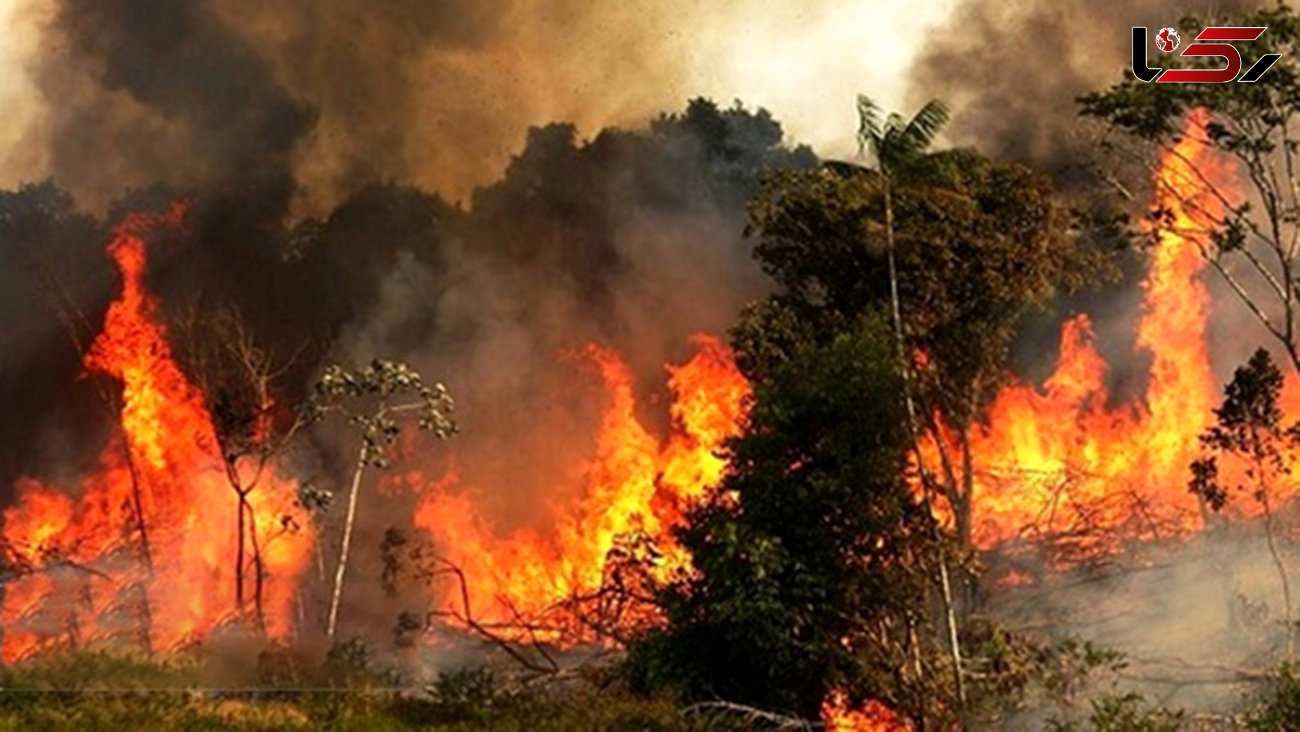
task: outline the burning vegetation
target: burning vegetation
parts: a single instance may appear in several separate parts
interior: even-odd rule
[[[382,147],[381,125],[307,70],[269,54],[307,20],[273,3],[258,22],[233,20],[205,2],[174,3],[152,20],[69,1],[57,3],[49,31],[87,48],[49,54],[51,88],[88,84],[112,121],[154,130],[166,151],[210,140],[159,184],[106,195],[110,173],[80,169],[66,131],[53,134],[53,167],[105,210],[87,213],[56,179],[0,193],[0,280],[19,293],[0,326],[10,345],[0,361],[0,478],[4,483],[0,642],[6,679],[0,720],[28,720],[25,692],[88,684],[155,694],[221,688],[238,699],[179,701],[169,722],[297,728],[331,724],[635,726],[905,731],[972,729],[1295,729],[1295,460],[1300,443],[1300,292],[1293,48],[1300,22],[1287,8],[1255,11],[1232,22],[1270,27],[1254,54],[1284,54],[1259,84],[1228,90],[1119,83],[1084,96],[1068,124],[1097,135],[1097,151],[1061,151],[1088,174],[1038,171],[1050,134],[1014,160],[968,147],[938,149],[950,112],[937,100],[902,118],[859,98],[858,159],[834,162],[791,143],[768,112],[698,100],[639,129],[607,129],[586,141],[567,123],[533,128],[501,178],[455,204],[409,185],[371,183],[363,158]],[[176,77],[149,74],[131,32],[175,57],[172,36],[194,53]],[[357,125],[368,135],[309,164],[300,156]],[[418,42],[378,15],[365,45]],[[92,703],[80,697],[61,725],[100,724]],[[242,113],[221,130],[212,115],[243,94]],[[121,143],[141,164],[124,182],[152,172],[134,135]],[[950,49],[925,57],[921,77],[962,54]],[[1098,288],[1134,307],[1088,306]],[[1041,378],[1016,374],[1028,351]],[[1167,613],[1156,592],[1186,595]]]

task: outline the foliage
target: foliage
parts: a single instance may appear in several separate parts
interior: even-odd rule
[[[845,688],[853,699],[877,698],[904,713],[917,715],[944,702],[926,689],[937,662],[925,646],[925,607],[937,550],[930,516],[912,494],[905,479],[907,452],[898,375],[892,366],[886,329],[876,320],[819,348],[804,350],[757,386],[748,428],[726,448],[731,464],[718,492],[692,512],[677,538],[694,556],[695,571],[662,589],[659,600],[669,625],[636,641],[630,651],[629,672],[639,688],[669,686],[695,699],[719,699],[814,719],[831,688]]]
[[[892,113],[882,120],[880,108],[867,96],[859,95],[857,102],[859,121],[857,137],[860,155],[869,149],[880,173],[891,177],[920,161],[938,133],[949,121],[949,112],[945,104],[937,100],[932,100],[925,105],[909,120],[905,120],[897,113]]]
[[[1007,352],[1021,316],[1062,289],[1081,287],[1102,264],[1100,256],[1081,247],[1069,233],[1070,220],[1046,178],[1020,165],[995,162],[969,149],[903,157],[888,179],[853,166],[778,173],[751,205],[749,231],[759,238],[754,254],[782,289],[762,304],[748,308],[733,332],[739,363],[750,378],[762,378],[801,344],[826,342],[865,314],[889,312],[891,301],[890,259],[893,252],[903,335],[915,377],[911,390],[921,416],[939,414],[963,436],[1006,377]],[[964,517],[970,486],[957,476],[947,476],[949,497],[957,508],[962,536],[967,533]]]
[[[964,667],[970,678],[971,719],[989,727],[999,724],[1010,714],[1051,704],[1065,706],[1074,704],[1078,696],[1102,678],[1111,677],[1127,666],[1123,655],[1111,649],[1073,638],[1057,642],[1046,642],[1028,633],[1016,632],[986,618],[975,618],[963,628]]]
[[[1129,693],[1121,695],[1104,695],[1092,701],[1090,715],[1085,728],[1076,723],[1053,720],[1048,725],[1049,732],[1081,732],[1086,729],[1095,732],[1177,732],[1185,728],[1187,723],[1186,713],[1179,711],[1173,711],[1160,707],[1150,708],[1141,694]]]
[[[1284,378],[1266,350],[1258,349],[1244,366],[1238,368],[1226,389],[1223,403],[1215,411],[1216,421],[1201,437],[1201,442],[1211,453],[1192,464],[1191,490],[1214,510],[1222,510],[1233,492],[1248,492],[1256,502],[1267,503],[1269,483],[1284,479],[1292,473],[1292,451],[1300,442],[1300,423],[1285,426],[1279,400]],[[1222,455],[1230,455],[1244,462],[1244,476],[1248,483],[1223,484],[1217,457]]]
[[[322,664],[287,658],[287,648],[270,652],[279,670],[269,676],[264,663],[256,684],[219,689],[204,683],[210,663],[223,668],[230,662],[217,656],[190,655],[165,662],[101,651],[79,652],[24,663],[4,671],[5,694],[0,695],[0,728],[25,731],[178,729],[195,730],[414,730],[726,730],[746,728],[723,716],[685,715],[671,697],[640,698],[596,675],[579,677],[566,684],[531,688],[479,668],[450,671],[434,679],[426,688],[408,684],[397,690],[386,676],[358,670],[354,653],[346,677],[339,675],[341,659],[329,658]]]
[[[329,366],[316,383],[313,396],[306,406],[308,419],[318,420],[331,413],[341,414],[360,432],[361,444],[353,471],[327,619],[326,632],[330,639],[335,637],[343,584],[348,564],[362,478],[367,468],[386,468],[391,464],[393,448],[400,436],[399,417],[412,415],[422,430],[430,431],[438,438],[447,439],[457,431],[451,416],[454,401],[442,383],[426,386],[419,373],[407,364],[395,361],[376,359],[367,367],[349,370],[337,365]]]
[[[391,449],[400,434],[397,416],[403,413],[413,413],[421,429],[430,431],[440,439],[454,435],[456,428],[450,416],[454,402],[443,384],[425,385],[419,373],[405,363],[376,358],[366,367],[350,370],[338,365],[328,366],[316,384],[314,395],[308,406],[310,417],[319,419],[332,412],[340,413],[359,429],[363,442],[359,462],[370,467],[387,468],[392,460]],[[393,403],[394,397],[404,401]]]
[[[1191,463],[1190,490],[1215,511],[1222,510],[1233,492],[1249,491],[1252,498],[1262,511],[1264,532],[1280,583],[1286,634],[1286,660],[1293,663],[1295,652],[1295,627],[1289,576],[1280,548],[1274,525],[1275,492],[1288,487],[1295,460],[1295,448],[1300,445],[1300,421],[1285,427],[1279,400],[1284,378],[1267,351],[1261,348],[1257,350],[1245,366],[1238,368],[1226,389],[1223,403],[1215,411],[1217,420],[1201,437],[1201,442],[1210,453]],[[1241,466],[1245,481],[1225,486],[1221,476],[1220,457],[1228,457]]]
[[[1300,678],[1297,677],[1293,666],[1288,663],[1281,666],[1276,675],[1271,678],[1256,698],[1253,707],[1247,714],[1246,727],[1257,732],[1294,732],[1300,719]]]

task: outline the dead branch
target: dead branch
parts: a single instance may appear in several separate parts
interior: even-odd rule
[[[474,617],[469,596],[467,579],[463,570],[457,565],[444,557],[436,556],[433,558],[442,565],[443,573],[454,577],[458,585],[461,606],[461,610],[450,609],[430,611],[426,619],[426,628],[431,625],[433,619],[449,619],[469,630],[490,644],[499,648],[527,670],[541,674],[553,674],[560,671],[558,664],[548,654],[542,653],[542,664],[527,656],[517,643],[496,632],[488,625],[481,623]]]
[[[810,730],[824,728],[821,722],[813,722],[800,718],[787,716],[736,703],[720,701],[695,703],[681,710],[682,716],[690,716],[703,713],[714,712],[737,716],[743,721],[749,724],[761,723],[777,730]]]

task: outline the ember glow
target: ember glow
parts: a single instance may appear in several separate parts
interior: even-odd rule
[[[131,215],[118,226],[107,250],[122,275],[123,292],[108,310],[103,329],[83,359],[89,376],[106,375],[121,385],[119,428],[102,451],[99,471],[85,477],[75,500],[66,492],[30,479],[20,483],[16,502],[4,512],[4,537],[30,564],[47,570],[9,583],[4,604],[4,658],[8,662],[44,649],[109,637],[130,637],[155,650],[171,649],[203,638],[212,629],[237,617],[235,578],[237,502],[225,476],[213,426],[201,394],[176,363],[154,299],[145,291],[146,237],[154,229],[180,226],[186,209],[178,205],[162,216]],[[309,525],[296,506],[294,481],[270,475],[249,496],[256,523],[249,540],[259,542],[266,572],[261,601],[269,635],[282,639],[291,632],[297,582],[311,551]]]

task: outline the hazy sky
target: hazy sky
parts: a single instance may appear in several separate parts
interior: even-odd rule
[[[539,0],[519,0],[492,20],[487,40],[445,49],[434,43],[413,50],[409,73],[400,81],[412,89],[403,111],[418,134],[403,134],[393,142],[407,166],[396,175],[459,197],[472,185],[494,178],[521,143],[527,125],[559,120],[575,121],[584,135],[608,124],[636,126],[658,111],[681,109],[688,98],[705,94],[726,105],[734,99],[769,108],[792,136],[833,157],[852,153],[855,125],[854,96],[864,90],[889,107],[903,103],[905,71],[916,48],[949,11],[954,0],[817,0],[794,4],[763,0],[690,0],[577,4]],[[80,98],[44,99],[31,71],[58,39],[42,33],[56,0],[0,0],[0,188],[55,173],[43,149],[54,125],[44,112],[52,105],[79,105]],[[290,12],[281,1],[216,3],[217,12],[257,47],[291,59],[281,17]],[[325,110],[313,139],[304,140],[301,158],[320,168],[304,171],[303,179],[329,179],[330,156],[318,154],[347,132],[331,126],[330,98],[312,99],[315,87],[292,85],[296,93]],[[274,61],[282,74],[303,74],[288,61]],[[454,95],[469,110],[447,108],[446,99]],[[468,96],[461,88],[467,78],[475,84]]]

